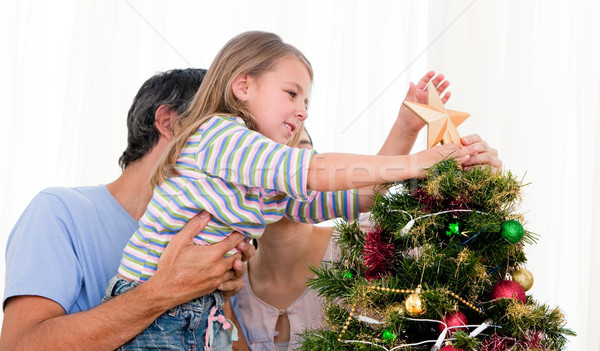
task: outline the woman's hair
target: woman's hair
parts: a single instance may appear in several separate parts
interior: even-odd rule
[[[180,116],[178,123],[180,128],[175,135],[156,167],[150,180],[152,186],[156,186],[176,174],[174,167],[177,159],[188,138],[195,133],[202,123],[216,115],[223,115],[234,116],[242,118],[249,129],[259,131],[257,122],[244,105],[233,93],[232,85],[235,79],[242,75],[249,75],[256,78],[271,70],[278,61],[286,57],[295,57],[305,64],[312,82],[313,76],[312,67],[309,62],[301,52],[291,45],[284,43],[278,35],[271,33],[256,31],[251,31],[240,34],[232,39],[222,48],[213,61],[199,89],[186,112]],[[293,146],[301,133],[295,133],[294,138],[288,143]]]

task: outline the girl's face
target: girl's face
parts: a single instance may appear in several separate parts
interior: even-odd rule
[[[257,77],[248,77],[247,85],[246,106],[259,125],[259,132],[270,139],[282,144],[286,144],[300,128],[301,122],[308,117],[307,110],[311,86],[311,80],[308,70],[300,60],[294,57],[286,57],[278,61],[273,69]]]

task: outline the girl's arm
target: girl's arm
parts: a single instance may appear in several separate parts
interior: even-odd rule
[[[433,147],[412,155],[382,156],[372,156],[353,154],[331,153],[316,154],[311,159],[308,171],[307,182],[307,189],[317,191],[333,191],[359,188],[415,178],[422,178],[425,174],[425,170],[441,160],[450,157],[455,157],[460,165],[469,160],[469,155],[455,144],[447,144]]]
[[[373,198],[373,186],[407,179],[421,177],[425,174],[424,170],[443,159],[451,156],[456,157],[459,163],[466,162],[470,156],[453,144],[447,144],[434,147],[412,155],[384,156],[370,156],[354,154],[331,153],[317,154],[312,157],[309,165],[307,177],[307,188],[318,192],[315,197],[305,201],[289,198],[286,210],[286,215],[296,221],[312,223],[338,217],[351,218],[356,218],[359,212],[366,212],[372,204]],[[362,188],[358,190],[341,191],[342,190]],[[388,190],[382,187],[382,191]]]
[[[488,165],[498,169],[502,167],[502,161],[498,158],[498,154],[497,150],[491,147],[477,134],[473,134],[460,139],[463,144],[463,151],[469,155],[469,158],[462,164],[463,168],[469,168]],[[358,205],[358,212],[367,212],[373,203],[375,191],[382,195],[388,192],[388,187],[382,186],[378,187],[368,186],[357,189]]]

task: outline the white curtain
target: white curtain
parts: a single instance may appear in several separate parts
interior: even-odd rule
[[[31,198],[44,187],[88,185],[111,182],[120,172],[116,162],[125,145],[125,118],[130,102],[142,82],[156,72],[180,67],[208,67],[214,55],[229,38],[243,31],[255,29],[275,32],[304,52],[316,69],[308,128],[318,150],[376,153],[394,119],[408,85],[431,68],[449,77],[453,94],[449,107],[473,114],[460,130],[462,135],[478,133],[499,151],[505,166],[528,182],[520,208],[527,220],[526,229],[539,234],[538,244],[528,249],[528,268],[536,278],[531,294],[538,300],[564,310],[569,326],[580,334],[569,344],[569,350],[599,350],[600,303],[596,297],[600,283],[594,268],[600,263],[595,251],[600,249],[595,220],[600,213],[600,186],[594,181],[600,169],[600,111],[600,52],[598,47],[600,4],[594,0],[561,1],[417,0],[259,1],[163,1],[135,0],[77,1],[5,0],[0,3],[0,106],[2,110],[0,132],[0,211],[4,225],[0,232],[0,244],[3,248],[11,228]],[[423,136],[414,149],[424,148]]]

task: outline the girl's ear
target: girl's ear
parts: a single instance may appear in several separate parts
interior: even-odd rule
[[[237,99],[245,103],[248,99],[248,93],[249,77],[246,73],[245,75],[240,75],[235,78],[232,83],[232,89],[233,93]]]

